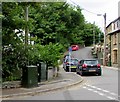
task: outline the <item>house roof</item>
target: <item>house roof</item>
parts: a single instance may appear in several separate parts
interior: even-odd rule
[[[120,28],[116,30],[114,30],[108,33],[108,35],[110,35],[114,33],[120,32]],[[109,24],[106,28],[108,28],[111,24],[117,22],[115,21],[120,20],[120,17],[119,17],[110,23]]]
[[[120,20],[120,17],[118,17],[118,18],[109,23],[106,27],[107,29],[112,23],[116,22],[119,18]]]
[[[111,35],[115,33],[120,32],[120,29],[116,29],[118,30],[111,31],[111,32],[107,34],[110,35]]]
[[[111,21],[107,26],[106,28],[108,28],[112,23]]]
[[[119,17],[113,21],[112,20],[113,24],[115,22],[119,19],[120,19],[120,17]]]

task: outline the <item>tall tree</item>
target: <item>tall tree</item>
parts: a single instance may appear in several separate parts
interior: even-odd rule
[[[55,65],[56,61],[55,60],[58,60],[60,53],[61,49],[58,48],[64,48],[60,46],[64,46],[66,49],[71,44],[82,44],[91,45],[93,41],[93,33],[91,29],[95,28],[95,38],[98,39],[98,34],[101,30],[96,26],[92,24],[85,22],[84,16],[81,12],[81,9],[77,7],[73,7],[68,4],[65,2],[59,2],[49,3],[41,2],[37,3],[29,2],[13,2],[9,3],[7,2],[3,2],[2,5],[3,16],[2,17],[2,57],[3,61],[2,62],[4,75],[7,77],[14,73],[17,69],[18,70],[27,64],[26,59],[31,60],[28,62],[35,64],[39,58],[40,59],[46,61],[47,58],[53,65]],[[27,25],[27,26],[29,30],[29,34],[33,36],[34,37],[29,40],[33,40],[35,41],[35,45],[27,45],[27,52],[25,51],[24,46],[24,42],[25,38],[23,34],[20,34],[24,32],[25,26]],[[29,22],[28,20],[26,24],[25,18],[25,10],[26,4],[29,8],[28,9],[29,14],[28,12]],[[39,49],[38,45],[42,46],[41,49],[43,50],[45,49],[46,54]],[[43,54],[42,57],[39,57],[39,53]],[[48,57],[44,58],[43,55],[49,55]],[[52,51],[56,51],[57,53],[56,54]],[[54,61],[49,60],[50,59],[53,58],[53,60]],[[52,52],[50,52],[46,50],[50,50]],[[17,32],[14,31],[17,30]],[[51,47],[52,49],[49,48]]]

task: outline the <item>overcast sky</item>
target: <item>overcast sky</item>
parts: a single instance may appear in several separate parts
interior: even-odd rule
[[[76,4],[80,6],[82,8],[86,10],[82,10],[82,12],[85,17],[86,21],[93,23],[95,20],[95,24],[98,25],[103,31],[104,25],[104,20],[103,16],[98,16],[96,15],[98,14],[102,14],[104,15],[106,12],[106,21],[107,25],[114,20],[118,18],[118,3],[120,0],[67,0],[68,2],[72,4]]]

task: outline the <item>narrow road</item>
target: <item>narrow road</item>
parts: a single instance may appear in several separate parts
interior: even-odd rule
[[[17,99],[20,100],[81,100],[80,102],[82,102],[82,100],[101,100],[100,102],[104,102],[102,101],[105,100],[105,102],[108,100],[113,100],[110,102],[118,102],[118,96],[119,98],[118,91],[118,72],[117,70],[109,69],[103,67],[102,70],[102,76],[92,75],[83,76],[84,80],[85,81],[81,84],[74,86],[70,88],[66,88],[65,90],[60,90],[55,92],[51,92],[46,94],[36,95],[37,96],[24,97],[21,99]],[[91,48],[89,47],[85,48],[84,48],[77,51],[72,52],[72,56],[73,56],[79,59],[89,58],[93,58],[92,57],[90,53]]]
[[[89,59],[94,57],[91,56],[91,51],[90,53],[91,47],[85,47],[87,48],[83,48],[79,50],[75,51],[72,52],[72,57],[73,57],[77,58],[81,60],[82,59],[87,59],[85,58]]]

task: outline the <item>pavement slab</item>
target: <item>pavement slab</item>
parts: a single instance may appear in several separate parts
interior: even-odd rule
[[[56,90],[67,88],[77,84],[80,84],[83,80],[83,78],[79,75],[74,72],[65,72],[63,68],[61,67],[63,66],[60,66],[60,70],[58,74],[58,77],[55,78],[49,81],[42,82],[38,83],[38,87],[28,88],[24,88],[20,87],[18,88],[2,89],[2,96],[1,94],[0,98],[3,98],[3,100],[9,98],[18,96],[33,95],[40,93],[53,91]]]

